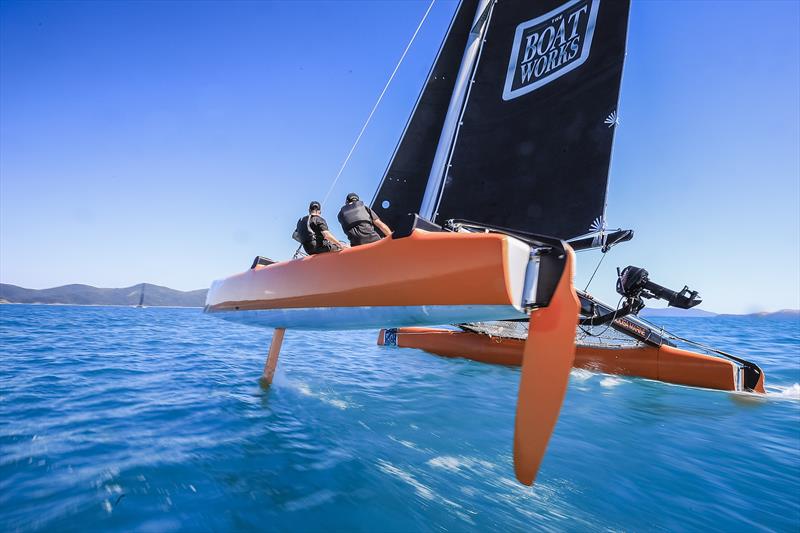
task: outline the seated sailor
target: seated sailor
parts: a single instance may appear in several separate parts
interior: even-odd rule
[[[321,208],[320,203],[316,201],[312,201],[309,206],[309,215],[303,217],[299,219],[293,237],[301,243],[306,253],[311,255],[334,251],[340,251],[343,247],[342,243],[330,232],[325,219],[321,217]]]
[[[353,247],[378,241],[382,238],[376,231],[376,227],[385,237],[392,233],[389,227],[383,222],[379,218],[371,209],[363,204],[359,199],[358,195],[354,193],[349,193],[346,198],[346,203],[341,209],[338,215],[338,219],[351,244]]]

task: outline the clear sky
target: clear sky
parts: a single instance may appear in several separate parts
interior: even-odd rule
[[[246,269],[256,254],[287,259],[296,247],[290,233],[310,200],[322,198],[427,6],[427,2],[14,2],[0,1],[0,281],[38,289],[75,282],[116,288],[144,281],[186,290],[207,287],[213,279]],[[679,289],[684,283],[701,291],[706,309],[725,313],[800,308],[800,3],[793,1],[656,2],[634,0],[608,201],[609,225],[636,229],[636,239],[611,251],[589,290],[614,302],[615,266],[646,266],[654,280]],[[437,1],[323,213],[332,221],[347,191],[372,197],[455,8],[455,1]],[[601,254],[579,253],[577,284],[585,283]]]

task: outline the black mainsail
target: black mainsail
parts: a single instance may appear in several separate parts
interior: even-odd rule
[[[493,5],[483,43],[455,136],[450,145],[449,162],[441,179],[435,211],[428,216],[440,223],[450,219],[461,219],[569,239],[603,228],[608,176],[625,51],[629,8],[628,0],[544,0],[535,2],[500,0]],[[397,151],[372,207],[391,224],[396,218],[420,210],[419,190],[428,182],[425,171],[418,172],[423,185],[407,177],[401,184],[391,180],[401,149]],[[408,147],[401,157],[416,160],[421,167],[429,162],[430,136],[407,139],[415,133],[408,128],[400,144]],[[468,6],[462,4],[443,49],[447,49],[452,35],[462,35],[456,24],[470,25],[473,14],[461,15]],[[410,122],[417,120],[418,108]]]

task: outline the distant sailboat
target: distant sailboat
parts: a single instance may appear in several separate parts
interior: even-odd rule
[[[695,291],[673,291],[650,282],[644,269],[625,270],[619,278],[625,305],[617,310],[573,288],[574,250],[609,247],[632,238],[631,230],[607,231],[605,222],[606,194],[627,34],[629,1],[619,0],[516,1],[462,0],[372,203],[373,210],[395,230],[390,239],[345,250],[266,265],[254,264],[250,270],[212,283],[204,311],[227,320],[276,329],[262,376],[267,383],[272,380],[285,328],[320,330],[388,327],[380,343],[404,345],[397,340],[415,332],[401,328],[462,323],[467,331],[458,337],[463,353],[481,349],[480,323],[529,324],[524,336],[512,347],[514,361],[522,366],[514,442],[515,473],[522,483],[532,484],[558,416],[576,353],[576,324],[587,329],[602,324],[649,346],[671,346],[669,341],[634,317],[648,297],[664,298],[673,306],[688,308],[701,302]],[[763,375],[757,365],[728,357],[726,371],[738,376],[737,390],[763,391]]]
[[[139,308],[143,308],[144,306],[145,286],[144,282],[141,285],[141,289],[139,302],[137,306],[135,307]]]

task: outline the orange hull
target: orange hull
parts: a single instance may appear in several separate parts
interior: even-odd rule
[[[721,390],[737,390],[737,368],[731,361],[664,345],[660,347],[644,346],[632,348],[612,349],[578,345],[573,367],[612,374],[640,377],[676,384]],[[399,328],[396,335],[396,346],[421,349],[445,357],[461,357],[485,363],[521,366],[525,341],[492,337],[467,332],[427,328]],[[384,329],[379,336],[378,344],[384,344]],[[755,392],[764,392],[762,384]]]
[[[230,309],[259,309],[325,307],[444,305],[518,305],[520,295],[513,290],[513,267],[508,249],[513,238],[497,234],[472,234],[415,230],[413,235],[400,239],[387,239],[335,253],[327,253],[273,264],[244,272],[215,283],[209,292],[207,305],[212,311]],[[527,248],[520,253],[527,262]]]
[[[368,245],[262,266],[214,282],[207,296],[206,311],[234,320],[254,325],[321,330],[450,323],[461,315],[514,318],[528,316],[522,310],[526,275],[537,271],[531,260],[530,246],[516,239],[502,234],[431,232],[416,229],[409,237],[395,239],[389,238]]]

